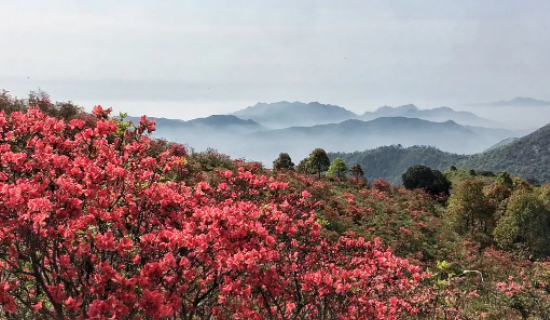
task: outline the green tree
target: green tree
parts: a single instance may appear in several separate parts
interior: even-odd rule
[[[446,217],[453,225],[458,232],[463,233],[476,230],[481,231],[484,233],[490,232],[493,224],[492,222],[493,212],[489,204],[489,200],[484,193],[484,182],[476,179],[469,179],[455,187],[449,201],[449,205],[445,213]]]
[[[273,162],[273,167],[274,171],[285,170],[293,170],[294,168],[294,164],[291,159],[291,158],[288,153],[280,153],[278,158],[274,161]]]
[[[321,148],[317,148],[311,152],[307,160],[308,164],[308,168],[310,168],[313,172],[318,174],[319,180],[321,177],[321,173],[328,170],[329,166],[331,165],[330,160],[325,150]]]
[[[499,174],[498,174],[496,178],[495,183],[507,186],[508,188],[512,189],[513,185],[513,180],[508,171],[504,171]]]
[[[308,162],[308,158],[303,158],[295,168],[296,173],[307,174],[311,173],[311,169],[309,167]]]
[[[498,221],[494,231],[494,237],[496,242],[501,248],[509,250],[514,249],[522,249],[535,254],[546,254],[550,252],[550,213],[543,199],[536,194],[525,189],[520,189],[513,192],[511,197],[509,198],[505,213]]]
[[[348,170],[346,165],[344,161],[340,158],[335,158],[332,162],[328,170],[327,175],[327,176],[332,177],[336,177],[340,179],[344,179]]]
[[[405,172],[402,175],[402,182],[405,187],[410,190],[420,188],[425,190],[432,195],[446,194],[448,196],[451,183],[441,172],[422,165],[416,165],[411,167]]]

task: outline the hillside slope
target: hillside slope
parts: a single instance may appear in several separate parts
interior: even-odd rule
[[[401,174],[406,171],[409,167],[419,164],[425,165],[435,169],[445,170],[460,161],[468,158],[468,156],[455,154],[442,151],[434,147],[424,146],[415,146],[404,148],[400,146],[393,145],[378,148],[361,152],[345,153],[329,153],[331,160],[335,158],[341,158],[350,166],[356,163],[361,164],[369,181],[379,178],[383,178],[393,184],[401,185]]]
[[[550,159],[550,124],[526,136],[501,147],[471,156],[458,165],[465,167],[496,171],[508,170],[511,174],[526,178],[534,177],[542,182],[550,182],[550,169],[548,166]]]
[[[330,153],[331,158],[339,157],[345,160],[348,165],[360,163],[370,179],[382,177],[395,184],[401,183],[401,175],[408,167],[418,164],[426,165],[434,169],[447,170],[452,165],[461,168],[485,170],[496,172],[507,170],[512,174],[526,179],[534,177],[542,183],[550,182],[550,169],[548,165],[550,158],[550,124],[528,135],[506,145],[474,155],[468,156],[453,154],[431,147],[415,147],[403,148],[396,146],[378,148],[361,152],[345,153]]]
[[[486,151],[488,151],[496,149],[509,144],[519,139],[520,138],[507,138],[492,146],[485,150]]]

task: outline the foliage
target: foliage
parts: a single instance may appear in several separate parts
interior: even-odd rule
[[[406,172],[402,173],[402,180],[404,187],[411,190],[419,188],[424,189],[429,193],[433,195],[437,195],[444,194],[448,195],[451,184],[440,171],[431,169],[428,167],[420,165],[410,167]]]
[[[229,155],[223,154],[212,148],[209,148],[205,151],[192,153],[189,160],[192,165],[196,166],[194,171],[205,171],[209,172],[213,171],[217,169],[233,169],[234,165]]]
[[[0,93],[0,111],[4,111],[8,115],[17,111],[25,113],[29,106],[39,108],[43,113],[60,119],[69,120],[76,118],[84,113],[84,110],[80,107],[69,101],[67,102],[51,102],[49,95],[45,92],[41,90],[36,91],[31,91],[27,99],[18,99],[11,96],[8,91],[2,90]]]
[[[311,169],[309,166],[308,162],[308,158],[303,158],[295,168],[296,172],[303,174],[310,174],[312,170]]]
[[[487,241],[494,226],[493,215],[495,210],[490,205],[489,200],[484,193],[484,182],[476,179],[471,179],[462,183],[455,187],[449,200],[449,204],[445,214],[446,219],[453,225],[454,229],[463,234],[468,232],[475,233],[479,237],[478,241],[483,242]]]
[[[317,148],[311,152],[308,158],[307,163],[307,167],[311,169],[313,173],[317,173],[320,180],[321,172],[327,171],[331,163],[329,158],[325,150],[320,148]]]
[[[543,200],[534,193],[524,189],[520,189],[513,192],[507,204],[506,210],[503,217],[498,220],[494,233],[495,239],[498,245],[504,249],[523,249],[536,254],[545,254],[550,252],[549,248],[550,244],[550,210],[545,204]]]
[[[498,296],[502,303],[512,311],[519,313],[523,319],[535,318],[537,316],[541,319],[548,319],[550,316],[550,283],[548,282],[550,278],[550,265],[548,262],[540,263],[534,264],[530,269],[529,274],[523,269],[516,278],[510,275],[506,281],[498,282],[496,285]]]
[[[508,171],[504,171],[499,174],[498,174],[496,178],[495,183],[503,185],[509,188],[512,188],[513,186],[513,181]]]
[[[291,159],[290,155],[287,153],[280,153],[278,158],[273,162],[273,170],[277,171],[282,170],[293,170],[294,168],[294,164]]]
[[[346,174],[348,170],[348,169],[345,162],[341,159],[337,158],[332,161],[332,162],[329,168],[328,169],[327,176],[332,177],[336,177],[340,179],[342,179],[346,178]]]
[[[21,112],[26,110],[27,108],[28,103],[24,99],[20,99],[16,98],[9,94],[9,91],[5,90],[0,90],[0,111],[4,111],[8,115],[16,111],[20,111]]]
[[[479,170],[474,170],[458,169],[456,170],[450,170],[444,173],[444,176],[450,181],[453,186],[458,185],[466,181],[474,178],[477,180],[482,181],[486,185],[490,185],[494,183],[495,179],[494,174],[491,172]]]

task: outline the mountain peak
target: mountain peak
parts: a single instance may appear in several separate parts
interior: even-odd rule
[[[451,125],[460,125],[454,121],[450,119],[448,120],[443,122],[444,124]]]
[[[305,103],[297,101],[293,102],[283,101],[272,103],[259,103],[254,106],[232,113],[232,115],[236,116],[242,119],[251,119],[262,125],[273,129],[298,126],[310,126],[320,124],[334,123],[357,117],[355,113],[337,105],[325,104],[316,101]]]
[[[395,109],[399,110],[408,111],[416,111],[420,110],[413,104],[405,104],[407,105],[402,105],[395,108]]]
[[[199,123],[215,125],[249,125],[256,126],[260,127],[260,125],[254,121],[249,119],[242,119],[236,116],[232,115],[213,115],[203,118],[194,119],[186,122],[191,123]]]

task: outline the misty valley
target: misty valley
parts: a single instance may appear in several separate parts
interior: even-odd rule
[[[322,148],[335,155],[348,154],[348,158],[356,160],[357,156],[351,156],[360,152],[368,153],[377,153],[376,148],[387,146],[397,146],[404,148],[417,146],[432,147],[438,149],[433,156],[419,157],[408,156],[414,162],[431,165],[438,169],[445,169],[454,164],[459,165],[467,159],[475,159],[489,151],[509,144],[519,138],[527,135],[535,130],[524,129],[520,130],[506,129],[506,125],[493,120],[480,117],[471,112],[456,111],[448,107],[429,109],[420,109],[413,104],[396,107],[383,106],[373,112],[369,112],[359,115],[338,106],[318,103],[280,102],[276,103],[260,103],[228,115],[217,115],[186,121],[181,120],[149,117],[157,122],[157,129],[152,136],[172,141],[183,143],[197,151],[203,151],[211,148],[235,158],[260,161],[267,167],[271,167],[273,160],[282,152],[289,153],[294,160],[304,159],[314,148]],[[370,178],[384,178],[394,183],[399,183],[399,174],[407,168],[402,165],[366,172]],[[439,153],[444,154],[448,160],[434,163],[433,158],[440,158]],[[138,121],[139,117],[126,117],[126,121]],[[388,163],[383,155],[379,160]],[[364,163],[371,168],[374,163]]]

